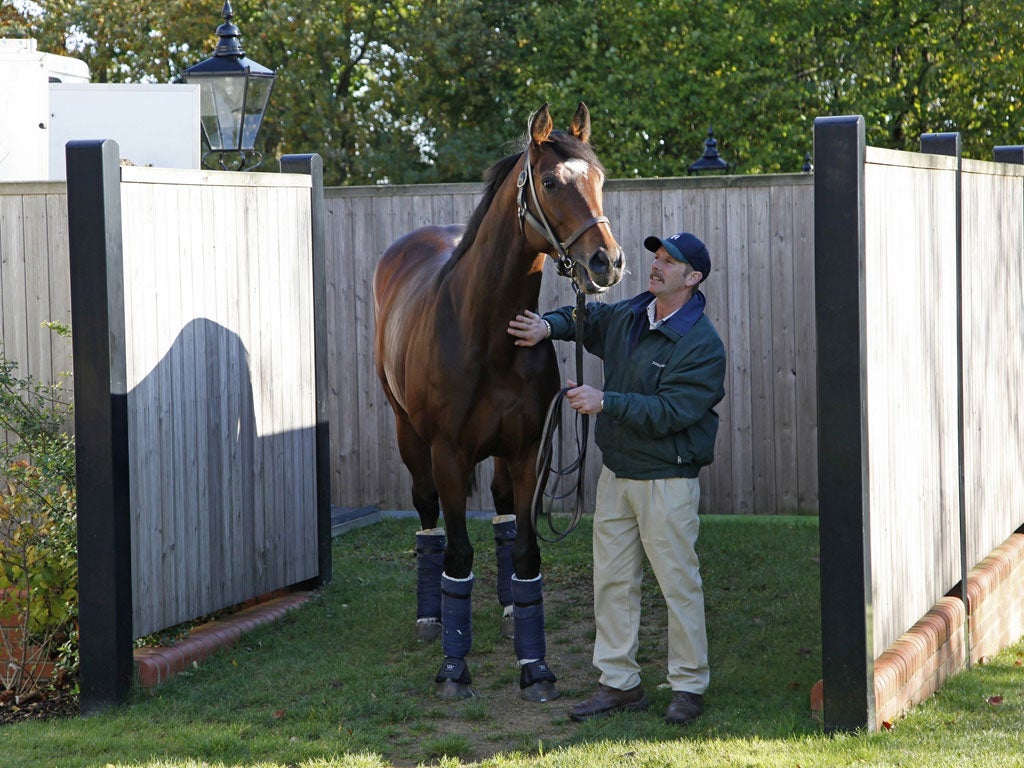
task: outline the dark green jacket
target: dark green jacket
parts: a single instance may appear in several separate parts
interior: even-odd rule
[[[724,398],[725,351],[717,331],[704,313],[705,297],[698,290],[684,307],[655,330],[650,330],[646,308],[654,296],[648,292],[615,304],[587,303],[584,336],[585,348],[604,361],[604,408],[597,418],[595,439],[603,455],[603,463],[618,477],[632,479],[696,477],[700,468],[712,462],[719,418],[713,407]],[[571,305],[543,315],[552,327],[552,338],[567,340],[576,338]]]

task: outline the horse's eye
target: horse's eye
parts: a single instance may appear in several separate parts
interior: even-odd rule
[[[557,187],[557,182],[553,177],[550,176],[543,178],[542,183],[543,188],[547,191],[554,191]]]

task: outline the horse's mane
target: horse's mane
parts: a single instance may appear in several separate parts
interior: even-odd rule
[[[478,233],[479,228],[499,189],[522,155],[529,137],[524,137],[520,142],[522,149],[494,163],[484,174],[485,186],[482,197],[467,223],[465,231],[443,271],[449,271],[472,245]],[[550,133],[546,143],[563,159],[581,159],[598,168],[604,173],[604,168],[590,145],[561,130],[555,130]]]

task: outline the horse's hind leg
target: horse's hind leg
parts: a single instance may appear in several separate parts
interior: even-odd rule
[[[415,538],[415,549],[417,561],[417,601],[416,638],[421,641],[431,641],[441,636],[441,579],[446,541],[444,528],[437,527],[440,511],[437,492],[433,480],[429,446],[421,440],[403,414],[397,417],[397,431],[400,454],[412,477],[412,494],[414,506],[419,516],[421,527]]]
[[[494,473],[491,488],[496,514],[492,521],[496,549],[497,571],[497,596],[503,612],[500,630],[502,636],[510,638],[514,636],[513,602],[512,592],[513,560],[513,547],[517,534],[513,484],[507,461],[496,457],[494,461]]]

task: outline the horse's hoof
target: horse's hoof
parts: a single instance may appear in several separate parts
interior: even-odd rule
[[[520,690],[520,696],[525,700],[533,702],[545,702],[554,700],[560,697],[560,693],[554,683],[550,681],[543,680]]]
[[[474,695],[469,685],[450,680],[446,680],[438,684],[437,691],[437,695],[440,699],[450,701],[466,699],[474,696]]]
[[[500,632],[501,637],[509,639],[513,639],[515,634],[514,616],[503,616],[501,621]]]
[[[442,633],[442,626],[441,622],[434,620],[428,621],[417,621],[415,628],[415,636],[417,641],[424,642],[430,642],[440,637]]]

